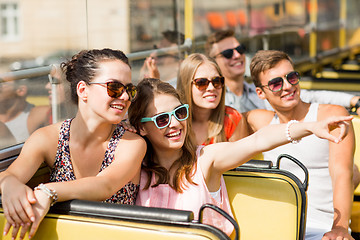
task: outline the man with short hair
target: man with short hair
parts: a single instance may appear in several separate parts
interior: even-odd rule
[[[221,70],[225,78],[226,90],[225,103],[241,112],[245,112],[254,109],[271,109],[270,105],[265,101],[258,98],[255,90],[255,86],[246,82],[245,79],[246,59],[245,54],[245,48],[236,38],[233,30],[224,30],[215,32],[208,37],[205,48],[207,55],[214,58]],[[339,92],[323,91],[312,91],[302,90],[302,94],[301,98],[306,102],[317,102],[325,104],[335,104],[347,107],[360,107],[360,96]],[[356,113],[360,114],[360,108],[358,108]]]
[[[309,184],[307,192],[308,200],[306,230],[305,240],[353,239],[349,233],[349,222],[353,197],[353,159],[355,147],[354,127],[350,126],[348,134],[340,143],[333,143],[323,139],[311,137],[306,137],[302,139],[293,139],[290,133],[291,126],[297,122],[308,122],[319,121],[331,116],[348,115],[348,111],[344,107],[337,105],[310,103],[305,103],[300,99],[299,74],[294,70],[292,61],[286,53],[274,50],[257,51],[251,62],[250,67],[252,78],[256,87],[256,92],[260,99],[266,100],[270,103],[275,112],[262,109],[253,110],[245,114],[251,130],[256,131],[270,124],[287,123],[287,132],[279,133],[286,135],[291,143],[282,146],[263,153],[264,158],[276,162],[278,156],[283,153],[288,154],[300,160],[308,170],[309,176]],[[281,167],[293,173],[302,180],[303,176],[298,166],[283,162]],[[340,134],[338,130],[333,130],[331,134],[336,135]]]

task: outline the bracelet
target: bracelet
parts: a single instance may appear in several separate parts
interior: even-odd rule
[[[294,123],[298,123],[298,121],[296,120],[291,120],[287,123],[285,132],[286,134],[287,140],[291,142],[292,144],[296,144],[300,142],[302,140],[300,139],[297,140],[292,138],[290,134],[290,126]]]
[[[35,186],[34,190],[40,190],[46,194],[51,201],[51,205],[49,206],[52,206],[57,202],[58,198],[57,192],[55,190],[47,188],[42,182],[41,184],[39,184],[36,188]]]

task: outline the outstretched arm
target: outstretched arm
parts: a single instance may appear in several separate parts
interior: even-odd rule
[[[343,92],[335,91],[314,90],[310,90],[302,89],[301,92],[301,99],[305,102],[312,103],[310,102],[315,102],[323,104],[333,104],[342,106],[350,109],[355,108],[355,112],[359,115],[360,115],[360,104],[359,99],[360,101],[360,96],[355,96],[355,95]]]
[[[202,164],[204,172],[206,177],[214,176],[219,179],[222,173],[238,166],[249,160],[255,154],[272,149],[276,147],[290,142],[288,139],[286,132],[289,131],[290,137],[293,139],[299,139],[313,133],[320,138],[327,139],[333,142],[337,143],[341,141],[347,133],[349,125],[347,122],[351,120],[353,116],[329,117],[325,120],[317,122],[303,122],[291,124],[292,125],[284,124],[270,125],[263,128],[251,135],[238,141],[231,143],[220,143],[207,146],[204,149],[200,161],[205,158],[206,163]],[[333,135],[329,133],[338,127],[339,129],[338,135]]]
[[[345,107],[350,107],[352,99],[356,96],[352,94],[336,91],[316,90],[311,90],[301,89],[301,99],[305,102],[309,103],[316,102],[322,104],[332,104],[339,105]]]

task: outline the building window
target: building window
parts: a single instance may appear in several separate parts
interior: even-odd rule
[[[0,35],[2,40],[9,40],[9,41],[18,39],[19,37],[19,11],[18,4],[16,3],[1,3],[0,6]]]

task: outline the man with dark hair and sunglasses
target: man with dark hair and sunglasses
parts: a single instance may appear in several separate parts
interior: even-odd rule
[[[225,79],[226,89],[225,104],[234,108],[240,112],[246,112],[255,109],[271,109],[269,103],[263,100],[258,98],[253,84],[250,84],[245,81],[246,61],[245,53],[246,49],[244,45],[240,44],[236,38],[233,30],[223,30],[212,33],[208,38],[205,47],[206,54],[211,57],[213,57],[219,66]],[[335,104],[350,108],[350,107],[354,107],[357,109],[357,113],[360,114],[360,96],[354,96],[354,95],[341,92],[321,91],[312,91],[302,90],[302,94],[301,98],[306,102],[317,102],[325,104]]]
[[[290,154],[299,160],[307,167],[309,174],[309,184],[307,192],[308,200],[306,231],[305,240],[316,239],[353,239],[349,233],[349,222],[353,197],[353,160],[355,145],[354,129],[350,125],[348,135],[340,143],[335,144],[323,139],[308,137],[301,139],[293,139],[289,131],[280,134],[286,134],[290,143],[263,153],[264,158],[275,162],[280,153]],[[256,87],[256,92],[260,99],[267,100],[275,111],[260,109],[253,110],[245,114],[251,130],[256,131],[270,124],[287,123],[289,130],[294,122],[304,122],[319,121],[330,116],[345,115],[350,114],[344,107],[337,105],[310,103],[303,102],[300,97],[299,75],[294,69],[292,61],[286,53],[274,50],[263,50],[257,52],[253,58],[250,65],[251,75]],[[303,179],[303,175],[299,171],[299,167],[284,161],[282,168],[294,173],[299,179]],[[338,135],[338,131],[334,130],[331,134]]]

